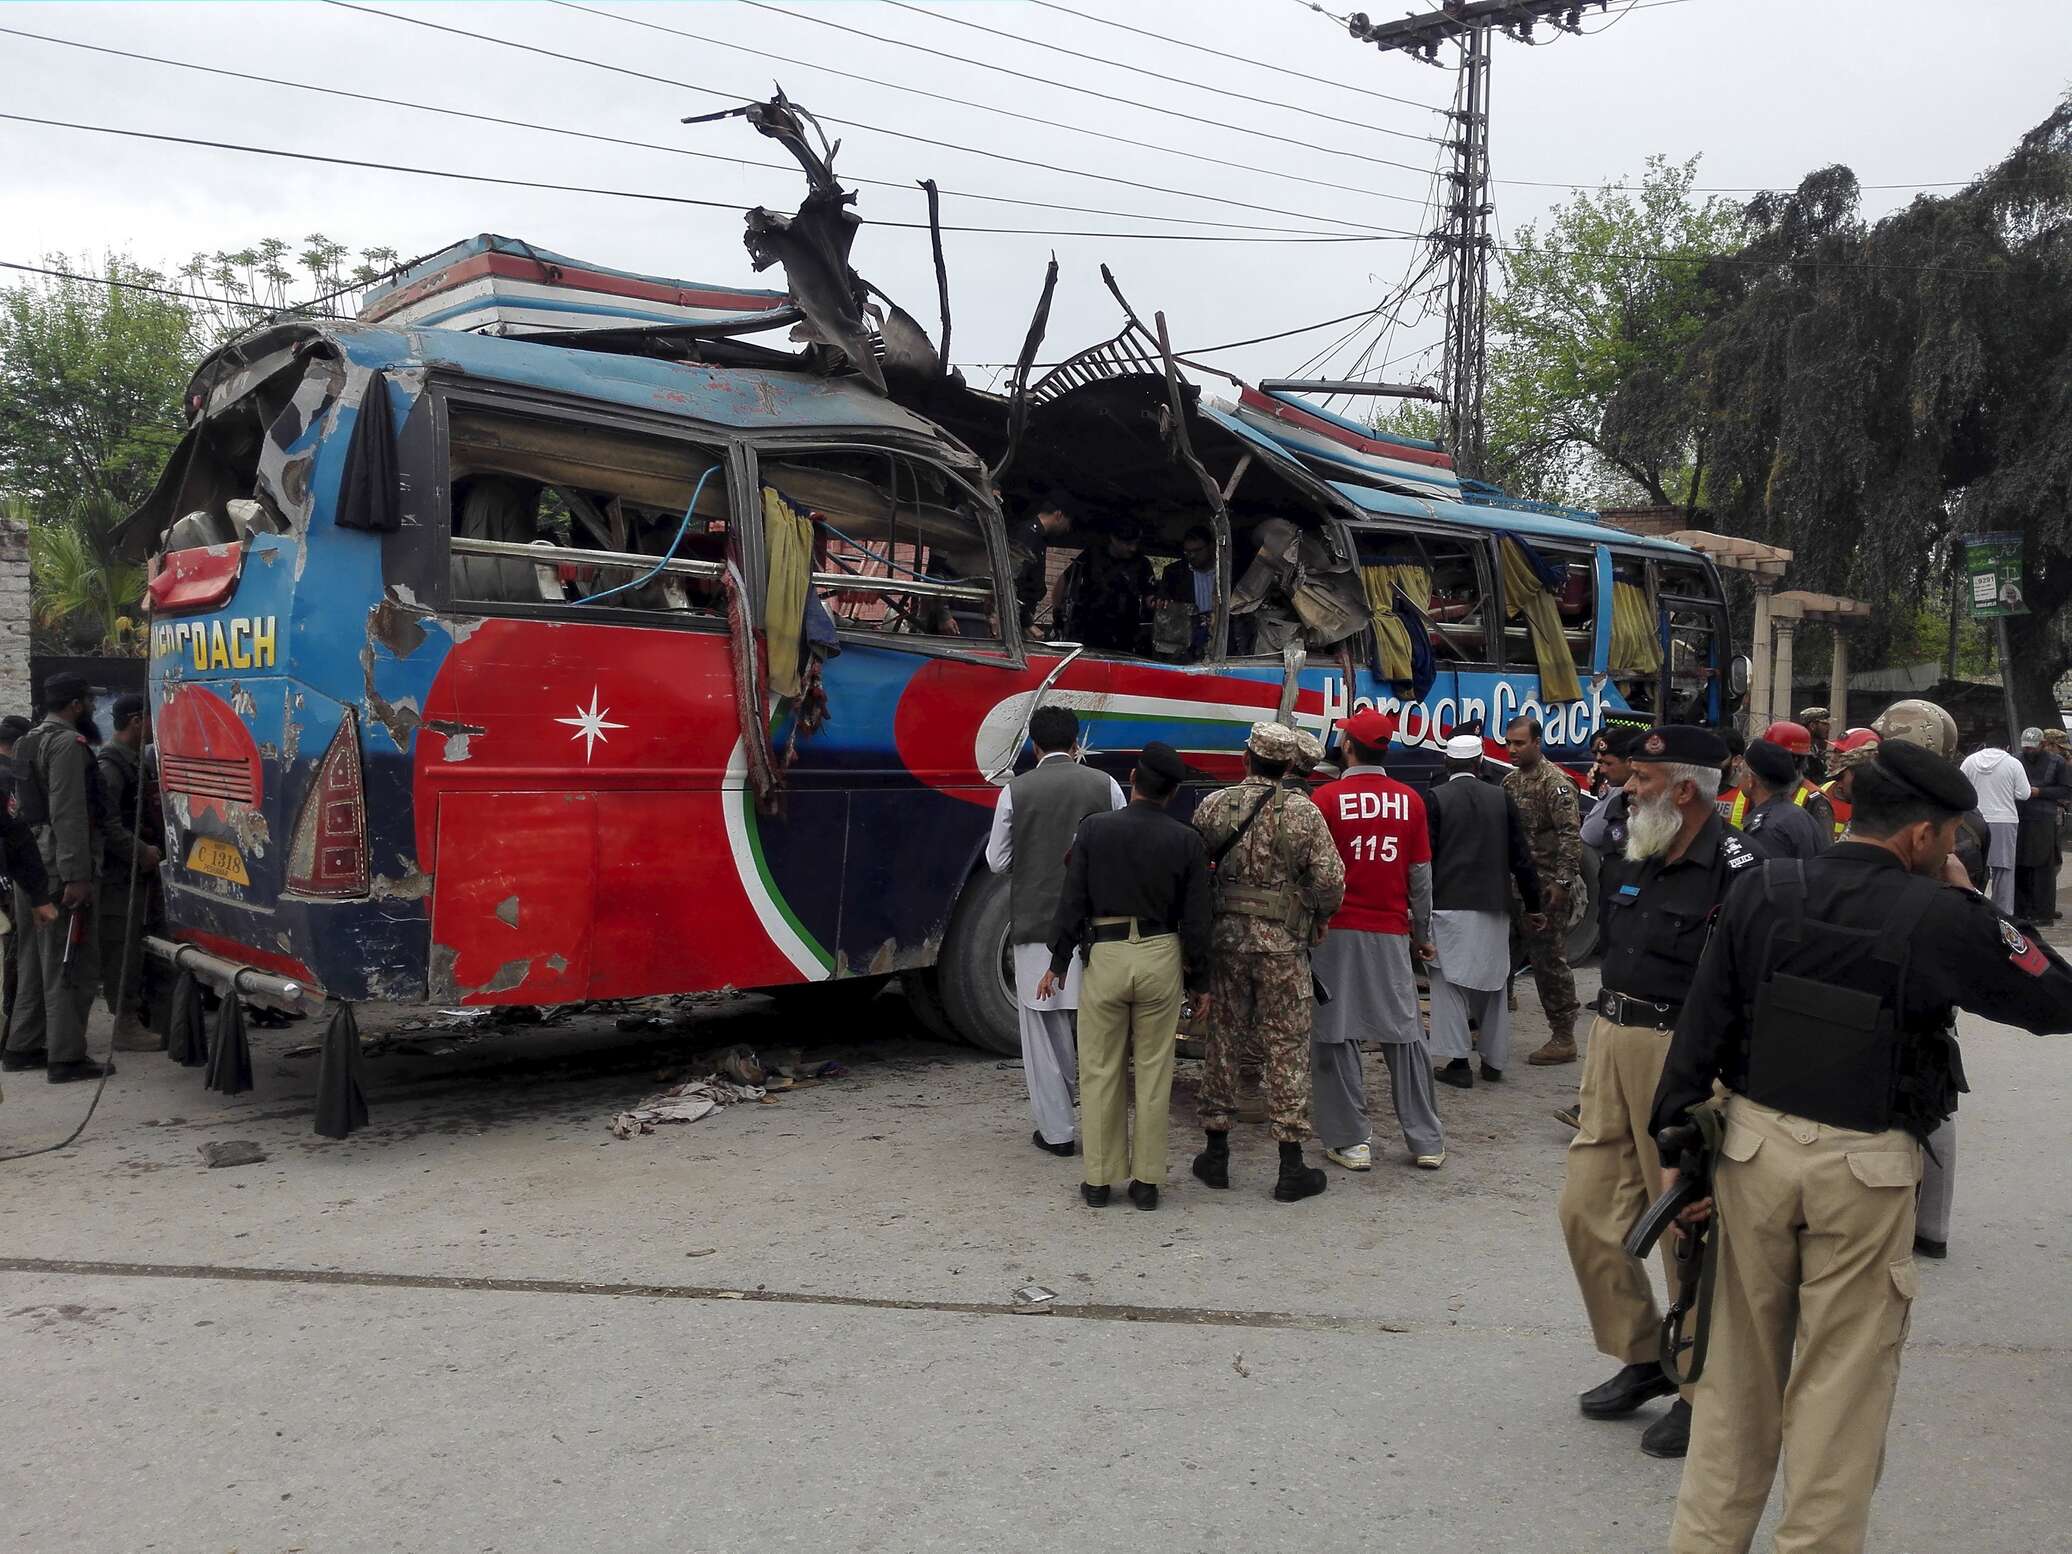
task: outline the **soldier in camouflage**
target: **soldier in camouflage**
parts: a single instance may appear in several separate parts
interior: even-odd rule
[[[1198,1104],[1208,1146],[1194,1161],[1194,1175],[1213,1188],[1229,1186],[1228,1131],[1237,1105],[1239,1058],[1249,1037],[1262,1043],[1269,1122],[1281,1155],[1274,1198],[1295,1202],[1325,1190],[1324,1172],[1305,1163],[1302,1150],[1309,1133],[1309,1074],[1312,1010],[1309,951],[1344,894],[1344,868],[1321,814],[1307,796],[1285,790],[1284,780],[1303,753],[1294,731],[1277,723],[1254,724],[1246,745],[1244,783],[1208,796],[1194,814],[1212,861],[1215,897],[1211,1030]]]
[[[1581,890],[1582,850],[1578,788],[1543,755],[1540,723],[1522,716],[1506,726],[1506,741],[1515,768],[1502,783],[1516,804],[1542,885],[1545,926],[1521,933],[1550,1029],[1549,1041],[1528,1056],[1528,1063],[1543,1065],[1575,1062],[1574,1028],[1580,1007],[1572,971],[1566,960],[1566,940],[1576,892]]]

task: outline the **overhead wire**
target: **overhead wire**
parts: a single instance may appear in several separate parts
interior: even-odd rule
[[[1414,171],[1416,167],[1233,123],[1029,73],[968,56],[946,52],[910,40],[867,31],[758,0],[740,0],[752,8],[830,28],[890,46],[908,49],[961,65],[984,69],[1025,81],[1124,106],[1151,111],[1212,128],[1233,131],[1306,149]],[[1304,106],[1255,97],[1066,49],[957,17],[892,0],[884,3],[942,22],[968,27],[1029,47],[1045,49],[1235,99],[1294,112],[1361,130],[1438,144],[1438,137],[1343,118]]]
[[[759,49],[657,22],[577,3],[573,0],[551,0],[558,7],[627,25],[684,38],[688,40],[737,51],[854,81],[860,81],[881,89],[904,93],[1037,125],[1047,130],[1074,133],[1108,142],[1219,165],[1239,167],[1244,170],[1276,177],[1294,177],[1281,170],[1231,163],[1222,158],[1114,134],[1065,121],[1025,113],[998,105],[953,96],[811,61]],[[1403,163],[1315,146],[1309,143],[1272,135],[1264,135],[1270,139],[1315,150],[1332,150],[1332,154],[1347,156],[1389,167],[1404,167]],[[1408,199],[1404,196],[1390,196],[1386,192],[1328,183],[1324,186],[1385,198]],[[1030,80],[1042,79],[975,60],[965,60],[961,62]],[[849,32],[859,31],[831,21],[780,11],[784,15]],[[1077,92],[1083,89],[1064,83],[1050,82],[1059,89]],[[1173,110],[1157,109],[1163,113],[1174,113],[1177,117],[1192,119],[1192,115],[1178,114]],[[1224,124],[1218,127],[1239,129],[1243,127]],[[1206,124],[1217,124],[1211,120],[1194,120]],[[882,40],[892,44],[901,41],[887,38]],[[1108,94],[1091,93],[1102,98]],[[858,33],[867,38],[875,35]],[[1265,134],[1248,130],[1244,133]],[[831,117],[830,122],[843,122]]]
[[[1028,0],[1031,4],[1093,23],[1233,62],[1244,64],[1293,78],[1419,109],[1436,114],[1445,114],[1445,108],[1410,98],[1365,88],[1216,49],[1184,39],[1172,37],[1060,4],[1053,0]]]
[[[0,112],[0,120],[92,133],[376,171],[555,192],[629,199],[738,212],[738,203],[650,191],[618,189],[431,168],[190,137]],[[1419,236],[1415,234],[1355,233],[1300,236],[1065,230],[945,224],[936,230],[924,222],[878,220],[866,224],[889,229],[1066,238],[1184,242],[1296,244],[1384,242]]]
[[[1288,209],[1199,191],[1185,190],[978,148],[848,118],[820,115],[826,122],[1043,171],[1310,221],[1323,222],[1370,232],[1392,231],[1347,218]],[[386,11],[345,0],[326,0],[327,4],[377,18],[398,22],[719,98],[739,106],[749,101],[736,92],[725,92],[623,66],[497,36],[475,32],[412,15]],[[1291,180],[1352,193],[1381,197],[1377,191],[1275,172]],[[1243,164],[1219,162],[1227,170],[1254,170]]]
[[[500,116],[241,71],[0,26],[0,34],[142,62],[260,84],[471,121],[745,167],[776,171],[797,176],[796,162],[765,161]],[[1296,234],[1306,229],[1093,207],[942,188],[945,197],[1177,225],[1209,226],[1236,230]],[[849,182],[917,195],[919,188],[910,182],[845,175]]]

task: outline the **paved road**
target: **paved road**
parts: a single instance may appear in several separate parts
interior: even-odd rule
[[[1211,1195],[1187,1178],[1192,1099],[1179,1102],[1168,1203],[1157,1215],[1078,1207],[1075,1166],[1031,1149],[1015,1070],[907,1035],[896,995],[829,1050],[851,1061],[849,1078],[622,1143],[604,1125],[711,1044],[795,1045],[820,1035],[752,1000],[681,1031],[619,1033],[608,1020],[494,1034],[442,1055],[384,1054],[369,1064],[376,1126],[339,1145],[308,1133],[315,1060],[285,1055],[313,1032],[259,1033],[256,1093],[227,1101],[156,1057],[127,1058],[85,1140],[64,1153],[1,1167],[0,1358],[15,1448],[0,1456],[0,1549],[87,1551],[964,1549],[1638,1551],[1663,1547],[1678,1470],[1636,1451],[1645,1420],[1590,1425],[1572,1399],[1611,1368],[1592,1352],[1552,1215],[1566,1133],[1549,1113],[1571,1096],[1576,1071],[1517,1068],[1506,1085],[1440,1093],[1452,1157],[1437,1175],[1412,1171],[1390,1126],[1377,1133],[1378,1169],[1298,1206],[1270,1202],[1271,1144],[1241,1129],[1233,1192]],[[1925,1269],[1872,1548],[2022,1554],[2063,1545],[2063,1466],[2072,1449],[2072,1242],[2054,1183],[2072,1109],[2072,1045],[1967,1023],[1968,1099],[1952,1259]],[[8,1079],[0,1150],[61,1135],[87,1089]],[[257,1140],[264,1164],[207,1171],[198,1143]],[[1014,1315],[1009,1291],[1032,1280],[1059,1292],[1054,1315]],[[1542,1030],[1526,990],[1520,1051]]]

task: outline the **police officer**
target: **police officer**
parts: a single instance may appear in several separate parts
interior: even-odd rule
[[[1113,1186],[1125,1183],[1137,1209],[1155,1211],[1164,1177],[1175,1039],[1185,991],[1199,995],[1209,982],[1210,900],[1207,860],[1200,837],[1166,809],[1186,774],[1186,765],[1170,746],[1155,740],[1144,745],[1132,775],[1131,802],[1122,809],[1092,813],[1080,822],[1071,847],[1050,941],[1051,963],[1036,987],[1039,1002],[1057,995],[1076,949],[1087,948],[1078,1022],[1084,1202],[1090,1207],[1106,1207]],[[1135,1135],[1129,1134],[1123,1072],[1126,1052],[1135,1070]]]
[[[143,696],[132,693],[117,697],[112,710],[110,736],[96,752],[97,775],[105,806],[103,887],[97,901],[101,959],[107,982],[104,995],[115,1020],[112,1046],[121,1052],[162,1050],[166,1040],[146,1025],[154,985],[141,937],[161,927],[162,909],[159,887],[160,850],[147,839],[164,832],[153,794],[144,786],[143,753],[149,738],[149,722]],[[138,802],[144,788],[140,819]]]
[[[1580,798],[1574,783],[1543,755],[1541,725],[1534,718],[1518,717],[1507,726],[1504,734],[1514,768],[1502,785],[1514,801],[1531,847],[1542,892],[1544,923],[1524,929],[1521,936],[1550,1029],[1549,1041],[1527,1056],[1528,1064],[1549,1065],[1576,1061],[1574,1030],[1580,1007],[1566,950],[1575,893],[1583,888]]]
[[[1793,758],[1783,748],[1761,738],[1749,743],[1742,759],[1750,805],[1742,822],[1742,830],[1751,847],[1763,858],[1793,857],[1810,858],[1825,849],[1833,839],[1832,828],[1823,826],[1794,799],[1799,778]]]
[[[1624,1417],[1646,1402],[1675,1390],[1658,1365],[1659,1314],[1646,1267],[1625,1254],[1622,1239],[1655,1190],[1660,1164],[1649,1117],[1667,1046],[1715,914],[1737,877],[1755,868],[1758,858],[1719,815],[1715,804],[1725,745],[1715,734],[1696,726],[1672,725],[1650,730],[1630,752],[1627,855],[1606,862],[1599,899],[1602,982],[1582,1076],[1579,1131],[1569,1147],[1559,1209],[1561,1225],[1599,1351],[1623,1362],[1621,1371],[1578,1399],[1586,1418]],[[1683,1456],[1691,1418],[1687,1399],[1680,1399],[1644,1433],[1641,1449],[1658,1458]]]
[[[51,1083],[100,1078],[105,1068],[86,1057],[85,1024],[99,981],[97,936],[91,914],[101,848],[100,800],[91,749],[83,728],[92,726],[93,693],[81,675],[61,671],[50,676],[44,685],[45,718],[16,745],[17,802],[34,835],[61,912],[54,922],[38,922],[25,952],[5,1049],[6,1069],[45,1067]],[[17,889],[17,916],[27,922],[35,906]]]
[[[1730,897],[1696,975],[1651,1111],[1651,1127],[1677,1125],[1725,1084],[1724,1134],[1711,1185],[1720,1222],[1708,1357],[1671,1540],[1672,1554],[1748,1550],[1782,1452],[1786,1485],[1776,1549],[1849,1554],[1862,1550],[1916,1284],[1911,1248],[1923,1141],[1964,1086],[1952,1026],[1952,1005],[2039,1033],[2072,1030],[2072,967],[1943,875],[1960,813],[1974,803],[1973,787],[1945,758],[1889,737],[1875,759],[1856,768],[1851,838],[1815,860],[1770,862]]]
[[[1814,738],[1808,728],[1798,721],[1782,720],[1772,723],[1762,732],[1761,739],[1781,747],[1793,758],[1796,776],[1790,791],[1793,802],[1807,810],[1826,835],[1832,833],[1834,819],[1832,808],[1823,792],[1806,774],[1815,754]]]
[[[1324,1191],[1325,1172],[1306,1164],[1301,1150],[1310,1133],[1309,1094],[1313,1006],[1308,952],[1339,905],[1345,890],[1345,871],[1322,814],[1307,796],[1287,791],[1282,782],[1302,752],[1294,730],[1276,723],[1257,723],[1247,736],[1244,783],[1210,795],[1195,811],[1195,825],[1206,844],[1215,880],[1214,959],[1210,1032],[1198,1103],[1207,1146],[1193,1163],[1194,1175],[1213,1188],[1229,1187],[1228,1132],[1238,1099],[1238,1066],[1248,1035],[1255,1032],[1264,1049],[1264,1077],[1271,1131],[1279,1146],[1280,1170],[1273,1196],[1290,1203]]]

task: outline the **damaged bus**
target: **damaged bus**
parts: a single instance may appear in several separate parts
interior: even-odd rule
[[[1719,719],[1730,691],[1725,610],[1715,570],[1695,552],[1461,486],[1437,451],[1385,439],[1272,386],[1208,395],[1126,302],[1123,333],[1029,382],[1032,335],[1011,395],[966,388],[897,308],[866,309],[866,286],[829,299],[788,263],[786,292],[744,292],[610,270],[485,237],[440,254],[371,299],[359,323],[294,320],[244,335],[204,361],[189,392],[190,429],[128,535],[151,555],[151,677],[164,802],[168,922],[192,969],[291,980],[310,997],[541,1005],[731,988],[870,987],[899,973],[926,1022],[998,1051],[1017,1051],[1004,888],[981,856],[1000,785],[1025,761],[1028,716],[1046,698],[1079,711],[1093,760],[1120,777],[1152,737],[1186,753],[1197,792],[1234,777],[1248,724],[1277,716],[1320,734],[1361,704],[1400,707],[1408,771],[1463,728],[1495,741],[1514,712],[1542,718],[1554,756],[1576,763],[1605,717]],[[1097,644],[1070,640],[1074,555],[1156,577],[1135,621]],[[1050,502],[1070,510],[1038,608],[1025,612],[1005,518]],[[803,349],[776,351],[744,337],[780,325],[804,330]]]

